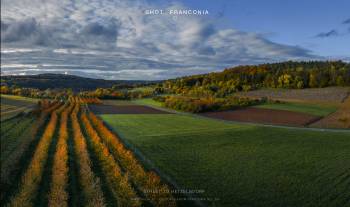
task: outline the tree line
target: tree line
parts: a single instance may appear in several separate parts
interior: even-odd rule
[[[299,62],[290,61],[286,62],[268,64],[254,65],[239,66],[232,68],[226,69],[222,72],[218,72],[201,75],[188,76],[165,81],[159,85],[165,93],[170,93],[194,96],[205,97],[209,96],[224,97],[238,91],[247,91],[262,88],[286,88],[291,89],[318,88],[330,86],[350,86],[350,64],[340,61],[307,61]]]
[[[268,64],[239,66],[232,68],[228,68],[221,72],[217,72],[206,74],[189,76],[157,82],[130,85],[114,85],[108,88],[99,87],[94,89],[82,90],[78,91],[74,88],[58,88],[42,90],[35,88],[25,88],[14,85],[1,85],[1,94],[9,94],[37,98],[62,98],[66,99],[75,94],[86,97],[96,97],[102,99],[130,99],[152,97],[163,93],[172,94],[178,94],[199,97],[225,97],[233,94],[239,91],[247,91],[262,88],[283,88],[292,89],[317,88],[331,86],[350,86],[350,64],[340,61],[310,61],[299,62],[289,61],[285,62]],[[138,88],[146,86],[150,90],[136,90]]]
[[[238,108],[256,105],[273,101],[266,98],[257,99],[253,99],[245,97],[237,97],[233,96],[225,98],[204,97],[200,98],[191,97],[185,96],[157,96],[152,98],[153,100],[161,102],[163,106],[173,109],[186,112],[197,113],[213,111],[219,111],[230,110]]]

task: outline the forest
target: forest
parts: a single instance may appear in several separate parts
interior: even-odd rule
[[[315,88],[321,88],[329,86],[350,86],[350,64],[340,61],[318,61],[298,62],[289,61],[285,62],[268,64],[239,66],[227,69],[221,72],[209,73],[210,74],[188,76],[165,81],[161,85],[162,90],[168,93],[187,95],[199,97],[225,97],[239,91],[248,91],[263,88],[283,88],[292,89]]]
[[[28,78],[13,77],[6,77],[1,79],[1,93],[37,98],[46,98],[67,97],[77,93],[84,97],[94,97],[102,99],[122,99],[126,100],[140,98],[153,97],[162,94],[174,94],[192,97],[203,98],[223,98],[234,95],[235,92],[255,90],[261,88],[283,88],[288,89],[321,88],[331,86],[350,86],[350,64],[340,61],[320,61],[298,62],[289,61],[279,63],[239,66],[223,70],[222,72],[215,72],[207,74],[189,76],[161,81],[107,81],[106,84],[100,85],[100,80],[88,79],[74,76],[46,75],[41,75],[37,77],[31,77],[29,87],[27,86],[28,82]],[[31,87],[41,83],[43,81],[48,81],[55,85],[61,85],[61,88],[41,88]],[[87,88],[68,87],[77,84],[79,85],[89,83]],[[147,90],[142,89],[147,86]]]

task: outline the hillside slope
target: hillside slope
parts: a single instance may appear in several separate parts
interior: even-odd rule
[[[120,80],[108,80],[88,78],[70,75],[56,74],[41,74],[39,75],[13,76],[1,76],[1,85],[6,85],[11,86],[15,85],[20,87],[29,88],[36,88],[45,90],[49,88],[53,89],[54,88],[71,88],[75,90],[83,89],[88,90],[88,89],[105,88],[109,88],[115,85],[125,85],[150,83],[147,81],[142,81]]]

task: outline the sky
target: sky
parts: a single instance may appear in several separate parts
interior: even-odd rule
[[[336,60],[350,61],[350,1],[346,0],[263,0],[176,0],[172,1],[158,0],[1,0],[1,75],[25,75],[45,73],[56,73],[77,75],[94,78],[140,80],[158,80],[222,70],[226,68],[244,64],[256,64],[292,60]],[[191,14],[179,14],[179,11],[191,11]],[[202,11],[201,15],[194,11]]]

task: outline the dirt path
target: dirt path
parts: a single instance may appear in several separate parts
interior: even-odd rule
[[[310,125],[310,126],[314,127],[323,128],[329,128],[350,129],[350,91],[349,91],[347,96],[343,101],[341,105],[337,111],[318,121]]]

